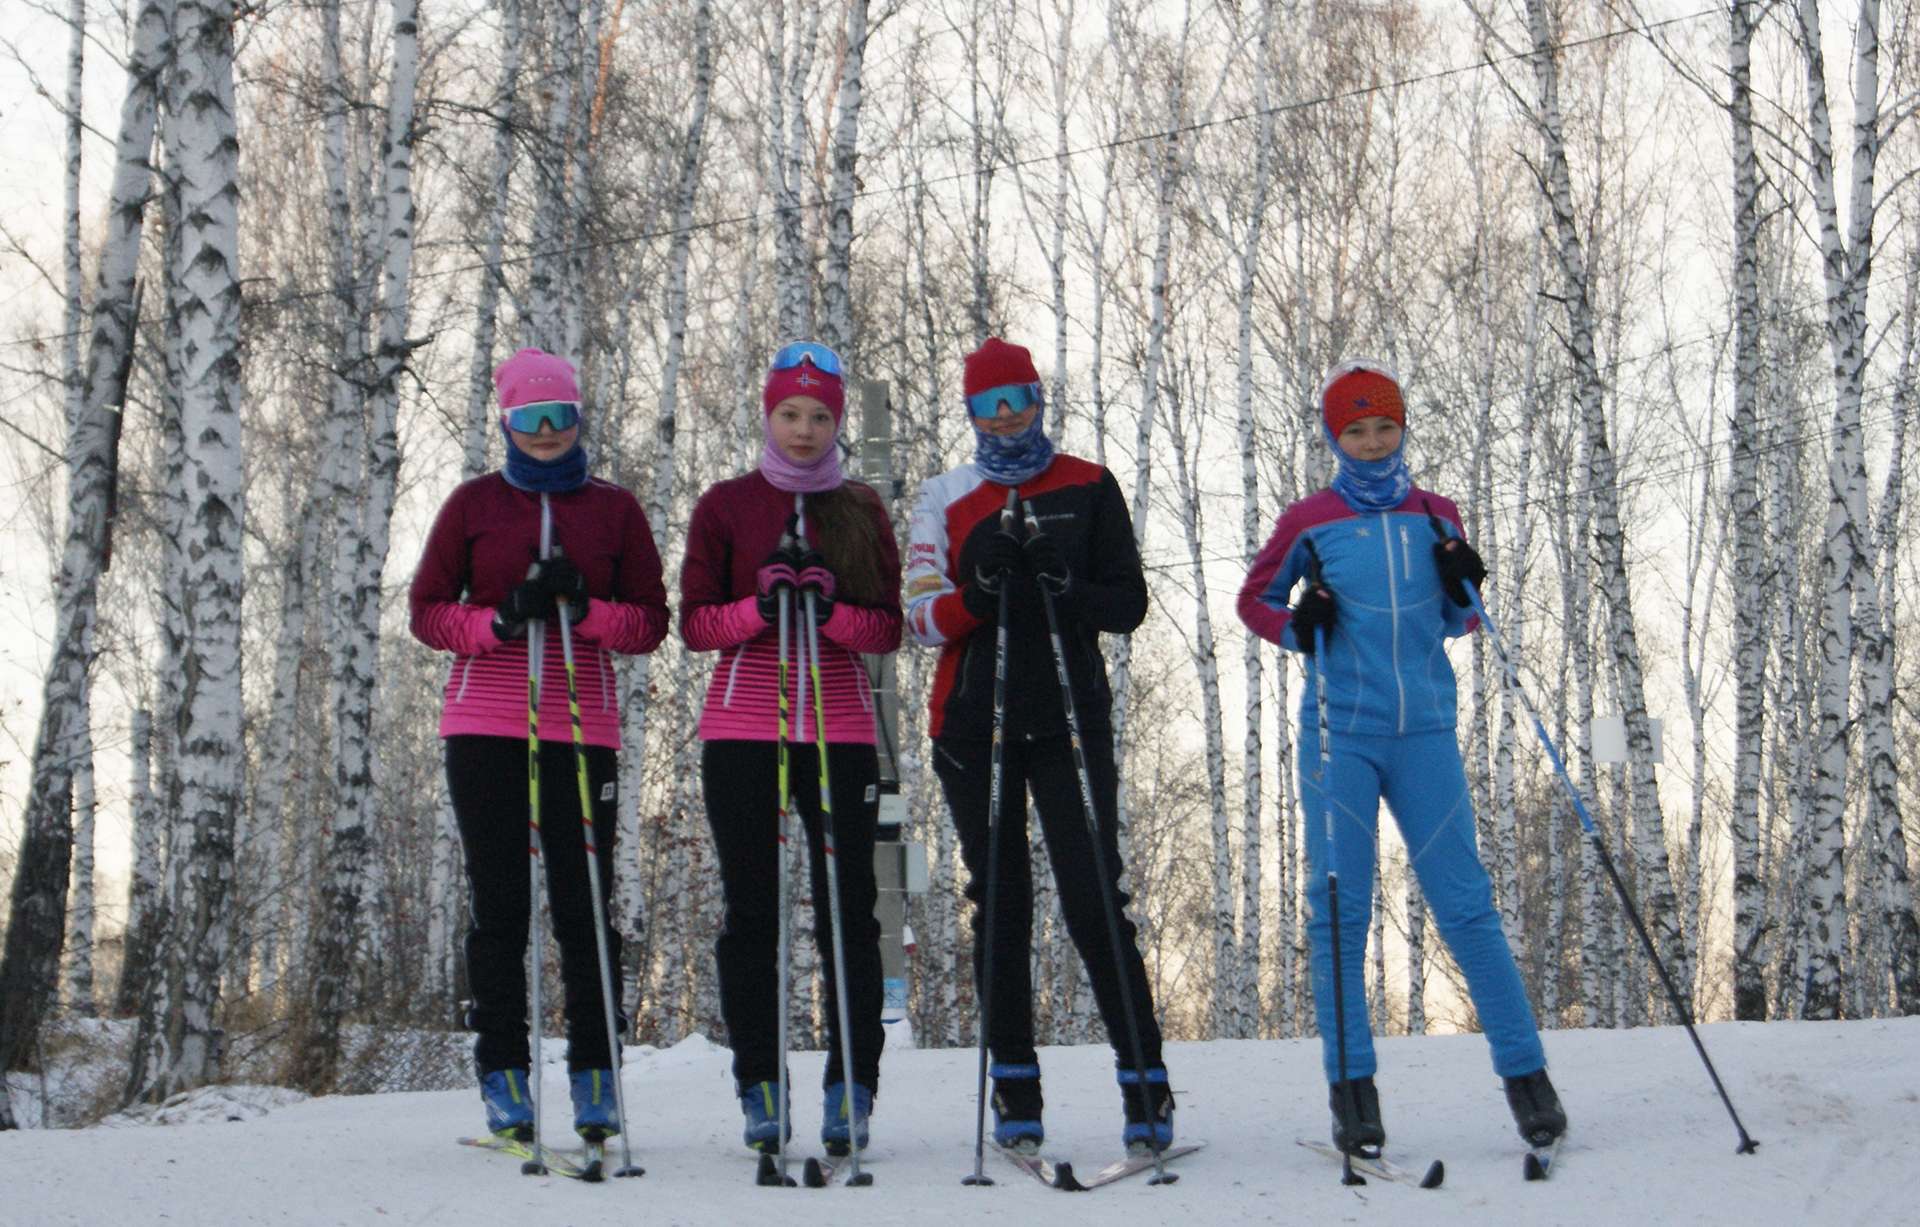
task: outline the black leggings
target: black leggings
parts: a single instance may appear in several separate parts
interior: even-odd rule
[[[702,765],[705,800],[724,890],[724,924],[716,943],[721,1009],[733,1052],[733,1072],[739,1088],[779,1078],[777,978],[778,915],[777,846],[777,750],[774,742],[715,740],[704,743]],[[829,744],[827,756],[848,985],[848,1005],[854,1066],[853,1080],[877,1094],[880,1055],[884,1042],[881,1014],[883,1001],[873,850],[877,812],[877,757],[873,745]],[[790,747],[789,778],[794,807],[806,828],[816,943],[828,990],[828,1052],[824,1085],[844,1081],[831,949],[830,904],[822,846],[817,753],[811,744]]]
[[[1097,731],[1085,742],[1087,766],[1118,923],[1121,957],[1118,969],[1068,737],[1008,738],[1003,760],[1002,813],[993,938],[994,955],[988,1040],[995,1061],[1019,1065],[1035,1063],[1030,954],[1034,908],[1025,796],[1030,791],[1049,852],[1067,931],[1085,966],[1119,1068],[1131,1069],[1134,1061],[1127,1037],[1124,1002],[1130,998],[1147,1067],[1162,1065],[1161,1039],[1134,925],[1125,912],[1129,897],[1118,882],[1122,869],[1114,820],[1117,777],[1108,733]],[[934,766],[953,816],[969,878],[966,895],[973,904],[975,983],[980,984],[985,945],[984,916],[989,830],[991,742],[944,738],[934,741]]]
[[[529,936],[529,795],[527,742],[515,738],[463,735],[444,739],[448,786],[462,841],[472,923],[465,947],[471,996],[465,1022],[476,1032],[475,1057],[479,1071],[529,1068],[528,989],[524,960]],[[599,974],[574,746],[569,742],[541,741],[539,763],[541,781],[540,830],[553,935],[560,948],[570,1071],[612,1068]],[[588,746],[586,756],[610,968],[618,969],[622,943],[605,912],[611,891],[617,803],[617,754],[612,748]],[[616,1027],[624,1033],[627,1020],[616,1016]]]

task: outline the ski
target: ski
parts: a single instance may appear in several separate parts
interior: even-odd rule
[[[996,1144],[994,1148],[1011,1163],[1049,1188],[1064,1191],[1085,1191],[1087,1186],[1081,1184],[1074,1175],[1070,1162],[1049,1160],[1041,1156],[1037,1149],[1029,1151],[1016,1147],[1003,1147]]]
[[[590,1170],[578,1155],[542,1146],[541,1151],[544,1157],[539,1163],[548,1173],[586,1182],[599,1182],[603,1177],[602,1166],[596,1162]],[[485,1137],[462,1137],[457,1139],[459,1144],[523,1159],[523,1174],[541,1174],[527,1169],[536,1162],[534,1149],[531,1142],[508,1137],[489,1136]]]
[[[1526,1181],[1542,1181],[1550,1179],[1557,1162],[1557,1156],[1565,1134],[1562,1134],[1543,1146],[1530,1146],[1523,1162],[1523,1176]]]
[[[1130,1152],[1127,1156],[1104,1167],[1082,1183],[1085,1189],[1092,1190],[1158,1166],[1155,1153],[1148,1149],[1137,1152]],[[1158,1154],[1159,1163],[1168,1163],[1201,1149],[1204,1142],[1170,1147]],[[1164,1183],[1172,1183],[1179,1179],[1177,1175],[1169,1174],[1164,1177]]]
[[[831,1154],[817,1158],[810,1157],[806,1160],[803,1170],[802,1182],[809,1188],[823,1188],[833,1183],[838,1176],[850,1168],[849,1156],[839,1156]],[[867,1187],[873,1184],[872,1174],[863,1166],[859,1174],[846,1180],[848,1187]]]
[[[1354,1172],[1423,1189],[1437,1189],[1443,1184],[1445,1173],[1443,1160],[1433,1160],[1421,1174],[1404,1168],[1380,1156],[1353,1156],[1351,1161]],[[1345,1157],[1341,1151],[1330,1144],[1312,1140],[1300,1139],[1298,1145],[1341,1163]]]

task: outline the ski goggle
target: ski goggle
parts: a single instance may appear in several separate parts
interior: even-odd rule
[[[769,364],[769,370],[773,371],[793,369],[808,363],[822,373],[838,377],[843,377],[843,366],[841,358],[833,349],[815,342],[793,342],[778,350],[773,356]]]
[[[506,411],[503,418],[511,430],[526,434],[537,434],[543,423],[558,432],[574,427],[580,420],[579,403],[572,401],[544,401],[525,404]]]
[[[1004,402],[1010,413],[1016,415],[1042,403],[1041,384],[1003,384],[965,397],[969,412],[973,417],[989,419],[997,417],[1000,404]]]

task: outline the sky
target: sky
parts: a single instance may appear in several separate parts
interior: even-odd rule
[[[1519,1143],[1479,1035],[1381,1039],[1379,1079],[1390,1156],[1410,1168],[1443,1159],[1445,1184],[1432,1192],[1380,1181],[1348,1189],[1336,1164],[1295,1144],[1327,1136],[1318,1040],[1175,1042],[1166,1051],[1177,1099],[1176,1140],[1206,1145],[1171,1165],[1179,1182],[1154,1188],[1141,1176],[1086,1194],[1048,1190],[990,1152],[983,1157],[993,1188],[963,1187],[973,1168],[975,1050],[888,1047],[866,1160],[873,1187],[790,1191],[755,1187],[724,1049],[696,1036],[670,1049],[629,1048],[622,1090],[641,1179],[594,1184],[520,1175],[517,1161],[454,1144],[483,1127],[475,1090],[303,1099],[293,1092],[253,1087],[214,1088],[164,1114],[178,1123],[158,1125],[117,1118],[91,1130],[28,1130],[0,1136],[0,1227],[127,1227],[187,1223],[279,1227],[597,1224],[831,1223],[851,1227],[1047,1221],[1050,1227],[1129,1222],[1204,1227],[1282,1222],[1552,1227],[1913,1223],[1920,1214],[1920,1171],[1908,1153],[1920,1118],[1920,1018],[1836,1023],[1713,1024],[1699,1030],[1758,1152],[1736,1155],[1737,1133],[1683,1029],[1549,1032],[1548,1057],[1572,1125],[1551,1182],[1525,1183]],[[1042,1049],[1050,1152],[1086,1174],[1118,1156],[1121,1104],[1105,1046]],[[794,1056],[796,1156],[817,1153],[819,1053]],[[550,1141],[568,1130],[560,1040],[551,1041],[545,1124]]]

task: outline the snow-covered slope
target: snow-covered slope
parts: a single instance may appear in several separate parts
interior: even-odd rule
[[[1759,1152],[1735,1156],[1736,1133],[1681,1029],[1552,1032],[1547,1039],[1554,1074],[1573,1123],[1555,1180],[1524,1184],[1519,1146],[1479,1036],[1382,1040],[1380,1081],[1391,1154],[1410,1164],[1445,1158],[1447,1183],[1434,1192],[1385,1183],[1345,1189],[1336,1166],[1293,1143],[1324,1136],[1327,1116],[1316,1041],[1179,1043],[1168,1047],[1181,1139],[1206,1141],[1206,1149],[1178,1162],[1179,1183],[1154,1189],[1139,1177],[1087,1195],[1049,1191],[988,1154],[994,1188],[962,1187],[973,1162],[975,1055],[971,1050],[899,1050],[886,1056],[869,1160],[873,1188],[783,1191],[753,1186],[724,1051],[697,1038],[668,1050],[632,1049],[624,1083],[637,1160],[647,1176],[597,1185],[520,1175],[515,1161],[453,1144],[481,1127],[476,1093],[390,1094],[285,1102],[285,1093],[228,1087],[169,1115],[185,1123],[0,1134],[0,1223],[8,1227],[285,1224],[608,1224],[830,1223],[866,1227],[968,1222],[1157,1223],[1193,1227],[1274,1223],[1463,1224],[1899,1224],[1920,1222],[1920,1170],[1901,1158],[1920,1126],[1920,1018],[1835,1024],[1717,1024],[1701,1032]],[[1105,1048],[1074,1047],[1043,1052],[1050,1150],[1087,1173],[1117,1153],[1121,1103]],[[818,1053],[795,1057],[797,1153],[809,1153],[818,1123]],[[565,1083],[556,1064],[547,1079],[549,1135],[566,1141]]]

